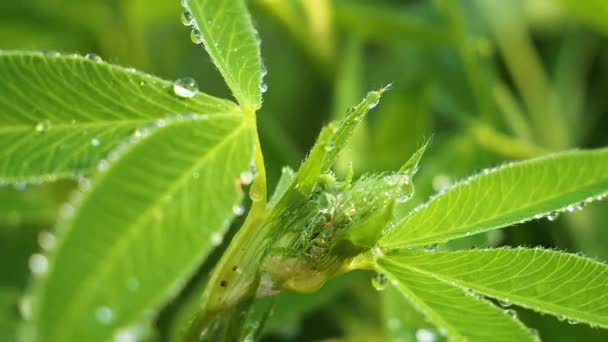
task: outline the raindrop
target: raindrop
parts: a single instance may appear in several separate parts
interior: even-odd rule
[[[188,26],[192,26],[194,22],[194,19],[192,13],[188,11],[186,11],[182,13],[181,17],[181,21],[183,25]]]
[[[191,98],[196,95],[198,90],[198,86],[196,82],[193,78],[187,77],[176,80],[173,84],[173,90],[176,95],[182,98]]]
[[[518,316],[516,311],[512,309],[509,309],[505,310],[505,313],[512,317],[516,319]]]
[[[379,104],[379,100],[381,99],[377,98],[372,101],[374,102],[371,102],[368,106],[368,110],[372,110],[373,109]]]
[[[261,93],[266,93],[268,89],[268,85],[265,83],[261,83],[260,85],[260,89]]]
[[[155,121],[155,125],[158,127],[164,127],[166,125],[166,121],[163,119],[159,119]]]
[[[498,301],[499,305],[503,307],[510,307],[512,304],[510,300],[505,298],[506,299],[502,299]]]
[[[62,205],[61,209],[60,210],[60,216],[64,219],[68,219],[74,216],[75,210],[74,206],[71,205],[66,203],[67,204]]]
[[[23,319],[27,321],[31,319],[32,313],[32,304],[31,297],[28,295],[24,295],[26,296],[21,297],[18,303],[18,309],[20,314]]]
[[[244,207],[240,205],[234,205],[232,209],[234,215],[239,216],[243,215],[245,211]]]
[[[432,245],[427,245],[423,247],[425,252],[435,252],[437,250],[438,246],[438,244],[430,244]]]
[[[51,57],[56,57],[60,56],[60,53],[56,51],[51,50],[47,50],[42,52],[44,56]]]
[[[15,189],[19,191],[21,191],[25,190],[25,189],[27,185],[27,183],[25,182],[18,182],[14,184]]]
[[[40,122],[35,125],[35,131],[40,133],[45,131],[48,127],[46,126],[48,125],[43,122]]]
[[[219,233],[214,233],[211,238],[211,242],[213,246],[217,246],[221,245],[221,244],[223,240],[223,235]]]
[[[329,152],[333,150],[335,149],[333,148],[335,148],[333,144],[329,143],[331,144],[326,145],[325,147],[325,151]]]
[[[383,291],[381,290],[387,289],[386,288],[388,284],[388,280],[385,274],[383,273],[379,273],[372,277],[371,282],[372,286],[378,291]]]
[[[244,172],[240,174],[240,180],[241,184],[246,185],[247,185],[251,184],[254,178],[254,176],[252,172]]]
[[[203,41],[202,35],[200,31],[197,29],[193,29],[190,36],[192,42],[197,45],[202,43]]]
[[[559,213],[558,211],[555,211],[550,213],[545,217],[550,221],[554,221],[559,217]]]
[[[101,62],[103,61],[101,57],[98,55],[94,53],[87,53],[84,57],[89,60],[96,62]]]
[[[100,142],[97,138],[93,138],[91,141],[91,145],[94,146],[99,146]]]
[[[40,246],[43,250],[48,251],[52,250],[55,247],[56,243],[56,237],[51,232],[47,231],[41,231],[39,234],[37,239]]]
[[[114,313],[112,309],[110,307],[106,306],[102,306],[96,309],[95,315],[98,322],[105,325],[109,324],[113,321],[114,317]]]
[[[415,334],[416,336],[416,341],[419,342],[435,342],[437,338],[436,334],[431,330],[430,329],[420,328],[422,329],[417,329]]]
[[[571,319],[567,319],[567,323],[571,325],[575,325],[580,323],[579,322],[575,320]]]
[[[107,171],[109,167],[109,164],[107,160],[103,159],[101,159],[97,166],[97,170],[101,172]]]
[[[47,272],[48,268],[48,261],[47,257],[41,254],[33,254],[29,259],[28,263],[30,269],[33,274],[37,275],[41,275]]]

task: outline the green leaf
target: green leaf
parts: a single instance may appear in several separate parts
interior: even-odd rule
[[[379,242],[380,246],[389,249],[398,249],[410,246],[422,246],[520,223],[561,210],[573,210],[591,200],[608,192],[608,149],[564,152],[522,162],[510,164],[494,169],[488,169],[478,175],[465,180],[443,193],[435,197],[428,203],[415,209],[408,217],[400,218]]]
[[[138,132],[137,130],[158,120],[164,120],[170,115],[194,112],[199,114],[236,112],[237,108],[234,103],[198,93],[190,99],[181,98],[173,93],[171,83],[143,73],[75,55],[59,55],[28,52],[0,51],[0,182],[36,181],[53,180],[58,177],[71,177],[77,172],[88,171],[127,137]]]
[[[450,340],[463,341],[535,341],[534,337],[528,329],[518,320],[485,300],[478,298],[462,289],[418,271],[409,268],[399,260],[392,258],[378,260],[378,270],[386,275],[388,279],[407,300],[439,328]]]
[[[601,32],[607,35],[608,31],[608,24],[605,19],[608,15],[608,3],[602,0],[588,0],[583,3],[572,0],[559,0],[558,3],[560,3],[568,13],[578,17],[580,20]]]
[[[416,271],[429,274],[448,282],[455,282],[482,294],[545,313],[556,315],[563,319],[584,322],[606,328],[608,324],[608,267],[604,264],[579,256],[550,250],[517,248],[519,249],[508,249],[482,250],[417,254],[388,255],[387,259],[391,262]]]
[[[214,246],[219,244],[243,192],[234,184],[241,173],[247,171],[253,152],[254,127],[239,113],[178,117],[164,123],[164,127],[142,132],[143,138],[136,139],[118,150],[116,162],[96,178],[89,193],[85,194],[74,217],[66,219],[59,227],[64,233],[57,250],[49,258],[48,273],[34,284],[33,301],[33,339],[47,341],[82,341],[107,340],[135,322],[151,317],[161,305],[173,297]]]
[[[266,87],[263,83],[263,69],[259,46],[257,39],[257,34],[246,6],[244,0],[183,0],[182,3],[186,11],[185,17],[191,15],[193,19],[191,25],[193,29],[191,37],[194,43],[203,43],[213,62],[219,70],[233,94],[242,107],[255,111],[261,107],[262,95]]]

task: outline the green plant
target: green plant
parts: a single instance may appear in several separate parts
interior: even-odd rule
[[[34,278],[30,291],[20,305],[26,320],[21,328],[22,339],[43,341],[137,339],[148,334],[159,309],[176,297],[215,247],[219,246],[233,218],[244,214],[243,187],[249,186],[250,211],[207,278],[192,280],[193,294],[175,310],[166,338],[177,340],[235,340],[258,337],[271,306],[256,300],[289,290],[311,293],[336,276],[357,269],[376,271],[372,281],[377,290],[388,288],[396,291],[449,338],[457,340],[533,340],[537,337],[512,315],[514,311],[495,306],[489,297],[506,306],[514,304],[570,320],[604,328],[608,327],[608,307],[604,298],[608,285],[607,266],[581,256],[541,248],[493,249],[455,251],[437,250],[437,244],[542,217],[552,219],[561,211],[576,211],[592,201],[603,199],[608,191],[608,149],[564,152],[486,170],[449,188],[422,206],[407,207],[413,193],[413,179],[427,146],[422,147],[396,172],[365,175],[354,179],[352,170],[343,181],[329,171],[368,111],[374,108],[389,86],[369,93],[361,103],[351,108],[343,120],[325,126],[297,173],[286,167],[271,197],[267,196],[266,170],[257,132],[256,112],[261,108],[265,73],[253,25],[243,1],[186,0],[183,22],[192,27],[192,41],[203,44],[238,103],[202,94],[190,78],[170,83],[138,71],[107,64],[95,55],[82,56],[7,51],[0,53],[0,123],[0,180],[21,187],[25,184],[68,178],[79,179],[79,189],[61,210],[57,247],[51,234],[42,245],[49,250],[29,258]]]

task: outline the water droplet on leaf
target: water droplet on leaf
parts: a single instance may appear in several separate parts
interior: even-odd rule
[[[33,254],[29,259],[28,264],[30,269],[33,274],[37,275],[41,275],[47,272],[48,268],[48,261],[47,257],[41,254]]]
[[[98,139],[94,138],[91,141],[91,145],[94,146],[99,146],[100,142]]]
[[[371,282],[372,286],[378,291],[383,291],[381,290],[387,289],[386,288],[388,284],[388,280],[385,274],[383,273],[379,273],[372,277]]]
[[[193,25],[194,21],[194,19],[192,13],[188,11],[184,11],[181,16],[181,20],[182,24],[186,26],[190,26]]]
[[[41,231],[38,236],[38,242],[41,248],[46,251],[50,251],[51,250],[55,247],[56,243],[56,239],[55,235],[54,235],[48,231]]]
[[[98,308],[97,309],[95,313],[96,319],[102,324],[106,325],[112,323],[112,322],[114,318],[114,313],[112,309],[110,307],[106,306],[102,306]]]
[[[559,213],[558,211],[555,211],[550,213],[545,217],[550,221],[554,221],[559,217]]]
[[[510,307],[512,304],[510,300],[505,298],[506,299],[502,299],[498,301],[499,305],[503,307]]]
[[[101,57],[98,55],[94,53],[87,53],[84,57],[89,60],[96,62],[101,62],[103,61]]]
[[[416,341],[419,342],[435,342],[437,338],[436,334],[431,330],[430,329],[420,328],[422,329],[417,329],[415,334],[416,336]]]
[[[187,77],[176,80],[173,84],[173,90],[176,95],[182,98],[191,98],[196,95],[198,90],[198,86],[196,82],[193,78]]]
[[[213,246],[217,246],[221,245],[221,244],[223,240],[223,235],[219,233],[214,233],[211,238],[211,242]]]
[[[202,41],[203,41],[201,32],[197,29],[193,29],[190,36],[192,42],[197,45],[202,43]]]
[[[232,209],[234,215],[239,216],[243,215],[245,211],[244,207],[240,205],[234,205]]]
[[[504,313],[506,313],[513,318],[517,318],[518,317],[517,312],[513,309],[508,309],[504,311],[506,312]]]

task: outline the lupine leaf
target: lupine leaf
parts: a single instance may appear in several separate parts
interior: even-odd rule
[[[125,139],[142,127],[172,115],[192,112],[201,114],[234,112],[236,107],[234,103],[199,93],[188,99],[181,98],[174,94],[171,83],[143,73],[76,55],[61,55],[26,52],[0,51],[0,183],[39,180],[52,180],[58,177],[72,176],[76,173],[87,171]]]
[[[412,246],[423,246],[531,220],[538,215],[548,215],[554,211],[563,210],[572,205],[568,210],[573,210],[591,200],[608,192],[608,149],[564,152],[526,161],[511,164],[491,170],[487,170],[478,175],[464,181],[432,199],[429,203],[418,208],[408,216],[399,218],[390,230],[379,240],[379,245],[388,249],[396,249]]]
[[[560,318],[604,327],[608,327],[608,267],[604,264],[579,256],[550,250],[517,248],[510,249],[480,250],[415,254],[389,255],[390,262],[399,264],[411,269],[435,276],[449,282],[454,282],[479,293],[545,313],[559,316]]]
[[[476,297],[462,289],[454,286],[418,271],[410,269],[399,260],[389,258],[379,260],[378,265],[379,271],[384,273],[388,279],[406,299],[452,340],[459,341],[534,341],[534,337],[524,325],[506,312],[496,307],[487,301]]]
[[[109,169],[96,177],[90,192],[85,195],[73,218],[67,218],[59,226],[59,230],[65,232],[56,251],[49,258],[48,273],[34,284],[33,299],[33,329],[25,332],[34,334],[33,339],[47,341],[82,341],[107,340],[135,322],[152,316],[161,304],[172,298],[212,248],[219,243],[233,216],[233,206],[237,205],[242,195],[237,180],[240,174],[247,170],[253,154],[253,128],[240,113],[178,117],[164,123],[164,127],[154,129],[119,152],[114,162],[110,161]]]
[[[213,62],[219,70],[236,99],[243,107],[247,107],[254,111],[261,107],[263,89],[262,78],[262,64],[259,47],[257,41],[257,34],[253,26],[250,15],[243,0],[183,0],[183,4],[187,12],[192,15],[193,41],[203,43]]]

